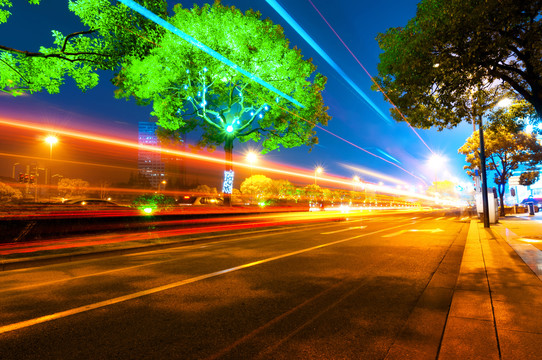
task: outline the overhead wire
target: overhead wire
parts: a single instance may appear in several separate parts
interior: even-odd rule
[[[398,108],[388,96],[383,89],[363,65],[353,52],[347,45],[331,25],[328,21],[314,4],[312,0],[308,0],[309,2],[316,11],[331,30],[356,61],[361,67],[371,80],[394,108],[401,117],[407,124],[409,127],[433,155],[434,152],[418,133],[411,125],[410,123]]]

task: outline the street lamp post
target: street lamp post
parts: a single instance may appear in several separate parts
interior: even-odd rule
[[[250,165],[250,174],[252,177],[253,173],[253,165],[257,160],[258,157],[256,153],[251,151],[247,153],[246,158]]]
[[[165,185],[162,188],[164,190],[165,190],[165,186],[166,186],[167,182],[166,180],[162,180],[162,181],[158,183],[158,191],[160,191],[161,185]]]
[[[355,191],[356,187],[356,186],[360,181],[360,180],[359,176],[354,176],[353,179],[353,191]]]
[[[319,166],[317,167],[316,167],[315,171],[314,180],[315,186],[317,183],[317,174],[319,174],[323,172],[323,168]]]
[[[434,170],[435,182],[434,181],[435,187],[435,198],[437,198],[438,194],[438,173],[442,166],[445,159],[444,157],[437,154],[433,154],[429,160],[429,164],[432,169]]]
[[[16,180],[15,175],[16,166],[21,164],[17,162],[18,163],[14,163],[13,165],[12,172],[12,176],[14,180]]]
[[[481,167],[482,185],[481,189],[482,191],[483,213],[484,228],[490,228],[489,219],[489,207],[487,183],[486,165],[485,150],[483,131],[483,118],[481,113],[479,116],[479,126],[480,148],[480,159]]]
[[[45,138],[45,142],[47,142],[50,146],[50,154],[49,159],[52,159],[52,149],[53,145],[57,143],[58,142],[58,138],[52,135],[50,135]]]

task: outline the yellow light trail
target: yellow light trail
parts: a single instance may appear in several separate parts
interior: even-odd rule
[[[353,166],[345,164],[339,164],[342,165],[342,166],[351,170],[366,174],[380,179],[389,181],[397,184],[404,185],[408,185],[406,182],[395,178],[372,171],[358,167]]]
[[[103,136],[82,133],[74,130],[63,130],[55,129],[55,134],[67,136],[79,139],[128,148],[153,152],[159,152],[171,155],[193,159],[218,164],[225,165],[225,160],[205,155],[148,145],[143,145],[133,141],[121,140]],[[373,184],[366,184],[366,187],[376,192],[406,196],[430,201],[434,201],[434,198],[429,196]],[[302,172],[295,172],[287,170],[257,165],[252,165],[253,169],[256,169],[273,173],[306,179],[311,181],[315,178],[313,170]],[[43,125],[0,118],[0,124],[7,126],[32,130],[35,131],[52,132],[52,129]],[[327,183],[349,187],[352,186],[352,180],[331,176],[322,176],[318,179]],[[250,168],[251,165],[240,162],[232,161],[233,165],[237,167]]]

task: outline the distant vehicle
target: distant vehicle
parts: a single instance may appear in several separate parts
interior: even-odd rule
[[[76,200],[68,200],[62,203],[68,205],[74,205],[81,206],[89,208],[101,208],[116,209],[114,208],[121,209],[126,209],[130,207],[122,205],[116,203],[108,200],[98,199],[78,199]]]
[[[188,195],[181,197],[178,201],[179,205],[182,206],[191,206],[208,205],[212,205],[219,206],[223,205],[223,199],[217,197],[209,196],[189,196]]]
[[[531,197],[524,199],[521,202],[522,205],[526,205],[527,204],[532,203],[536,206],[541,207],[542,205],[542,198],[538,198]]]

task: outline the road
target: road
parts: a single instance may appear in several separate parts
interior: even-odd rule
[[[0,279],[0,358],[5,359],[267,359],[384,359],[432,284],[437,274],[444,275],[437,286],[455,284],[465,240],[469,224],[467,220],[437,212],[400,212],[383,215],[349,214],[342,221],[322,222],[241,230],[237,236],[184,247],[3,272]],[[444,324],[429,324],[442,333]],[[445,257],[455,251],[456,256]]]

